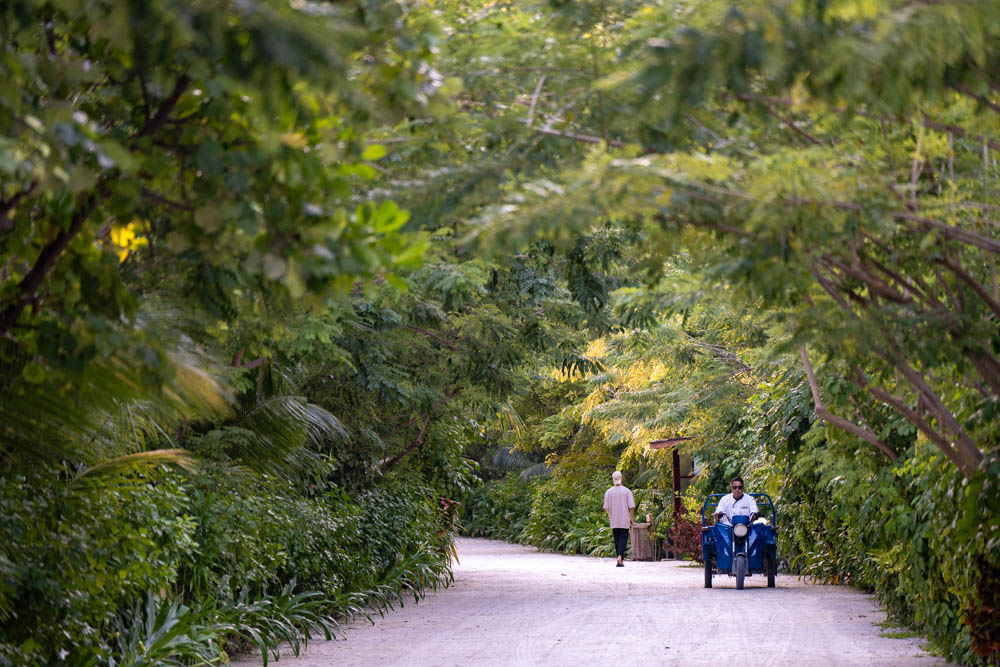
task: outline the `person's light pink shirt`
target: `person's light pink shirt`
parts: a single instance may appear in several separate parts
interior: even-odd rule
[[[609,512],[609,516],[611,528],[630,528],[630,516],[629,509],[635,508],[635,502],[633,494],[629,489],[621,485],[616,485],[607,490],[604,497],[604,509]]]

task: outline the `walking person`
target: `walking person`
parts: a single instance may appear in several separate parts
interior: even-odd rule
[[[622,475],[620,471],[616,471],[612,474],[613,486],[606,491],[604,498],[604,509],[608,515],[613,534],[617,560],[617,567],[624,567],[623,560],[629,537],[629,529],[634,523],[634,515],[635,501],[633,493],[622,484]]]

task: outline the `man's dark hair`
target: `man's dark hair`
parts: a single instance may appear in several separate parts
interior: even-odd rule
[[[735,481],[739,481],[741,484],[745,486],[744,480],[740,477],[735,477],[731,479],[731,483]]]

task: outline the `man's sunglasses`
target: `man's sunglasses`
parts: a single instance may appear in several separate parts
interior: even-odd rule
[[[742,489],[745,488],[741,485],[732,485],[731,488],[734,489]]]

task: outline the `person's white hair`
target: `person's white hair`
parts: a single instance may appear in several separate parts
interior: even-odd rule
[[[622,473],[619,471],[613,471],[612,478],[614,485],[622,485]]]

